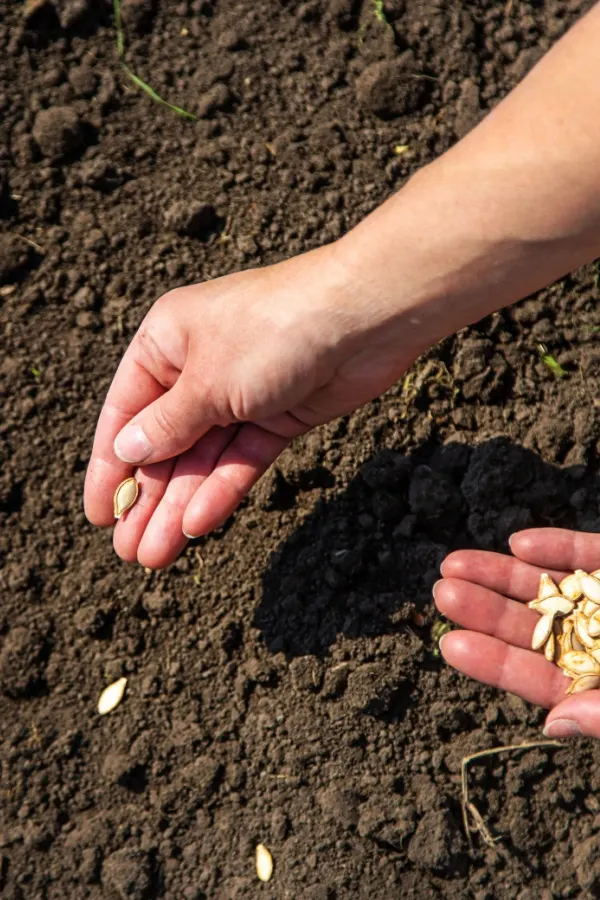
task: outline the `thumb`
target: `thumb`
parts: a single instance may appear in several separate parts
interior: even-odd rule
[[[556,705],[547,717],[544,729],[544,735],[552,738],[575,737],[579,736],[600,738],[600,690],[591,690],[581,694],[570,696]]]
[[[134,464],[149,464],[174,457],[186,451],[215,424],[219,424],[215,418],[214,410],[209,408],[198,396],[196,384],[184,371],[170,389],[135,416],[117,435],[114,442],[114,451],[118,458],[127,463]]]

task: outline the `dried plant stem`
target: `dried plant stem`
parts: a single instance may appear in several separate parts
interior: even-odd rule
[[[473,847],[471,836],[471,832],[475,830],[479,832],[485,843],[490,847],[494,847],[495,841],[476,807],[469,799],[467,770],[470,763],[478,759],[505,752],[517,751],[546,746],[562,747],[562,742],[554,740],[545,740],[502,746],[482,751],[463,757],[461,767],[461,802],[463,822],[470,850],[472,851]],[[469,820],[469,814],[473,822],[472,826]]]

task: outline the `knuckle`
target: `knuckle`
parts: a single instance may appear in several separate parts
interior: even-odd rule
[[[159,401],[152,406],[153,420],[153,430],[164,440],[172,442],[178,439],[181,435],[181,420],[170,407]]]

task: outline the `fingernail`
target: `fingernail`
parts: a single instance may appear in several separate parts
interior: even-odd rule
[[[182,529],[184,536],[189,540],[196,540],[201,535],[192,535],[188,533],[184,530]]]
[[[432,588],[432,594],[435,601],[436,598],[436,592],[440,584],[442,583],[443,579],[438,579],[434,584]]]
[[[512,547],[512,543],[514,538],[516,535],[516,533],[512,534],[511,534],[508,539],[508,544],[511,550],[513,549]]]
[[[136,424],[125,428],[116,438],[114,444],[114,449],[116,454],[122,461],[133,464],[143,462],[150,454],[152,449],[148,440],[142,428]]]
[[[544,736],[552,738],[565,738],[581,736],[582,732],[577,722],[566,719],[556,719],[546,725],[543,730]]]
[[[448,632],[447,632],[441,636],[438,641],[438,645],[439,651],[443,653],[443,643],[445,639],[447,636]]]

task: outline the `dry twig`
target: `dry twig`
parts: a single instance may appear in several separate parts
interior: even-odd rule
[[[468,765],[475,760],[504,752],[516,751],[545,746],[552,746],[559,747],[563,746],[560,741],[552,740],[538,741],[502,746],[482,751],[463,757],[461,767],[461,802],[463,822],[470,850],[472,851],[473,847],[471,836],[471,831],[478,831],[486,845],[493,848],[496,840],[492,836],[476,806],[469,800],[467,770]],[[469,820],[470,814],[473,824]]]

